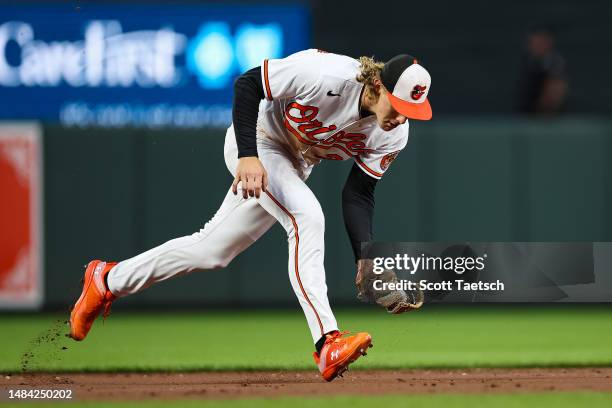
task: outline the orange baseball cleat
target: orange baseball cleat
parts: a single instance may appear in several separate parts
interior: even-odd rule
[[[110,308],[111,304],[116,298],[107,287],[105,281],[105,277],[108,273],[117,263],[115,262],[109,263],[98,260],[92,260],[87,266],[85,272],[82,293],[72,309],[70,319],[70,335],[74,340],[81,341],[86,337],[94,321],[104,308],[104,319],[110,314]]]
[[[367,348],[372,347],[372,339],[369,333],[362,332],[352,336],[341,337],[350,332],[340,332],[336,331],[328,335],[320,354],[315,352],[313,356],[323,378],[327,381],[331,381],[338,376],[342,376],[343,373],[348,370],[348,366],[355,361],[362,355],[365,357]]]

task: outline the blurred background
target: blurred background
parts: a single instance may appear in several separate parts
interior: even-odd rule
[[[281,58],[304,48],[318,48],[355,57],[366,55],[384,61],[399,53],[416,55],[432,75],[431,101],[434,113],[432,122],[411,122],[410,142],[378,187],[374,237],[381,241],[612,241],[612,121],[609,101],[612,39],[608,26],[612,5],[603,1],[497,1],[493,2],[433,0],[425,3],[315,0],[301,2],[105,1],[53,1],[37,2],[0,2],[0,306],[6,309],[65,310],[79,294],[82,268],[90,259],[123,260],[172,238],[196,232],[215,213],[232,181],[223,161],[224,134],[231,121],[232,84],[236,76],[267,58]],[[121,307],[237,307],[297,305],[287,277],[286,233],[277,225],[224,270],[196,274],[163,283],[117,303]],[[354,305],[354,265],[341,214],[341,189],[351,164],[330,162],[319,164],[308,181],[326,213],[326,271],[332,305]]]

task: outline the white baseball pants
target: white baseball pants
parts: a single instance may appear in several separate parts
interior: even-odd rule
[[[244,199],[240,190],[236,196],[229,190],[221,206],[213,217],[199,232],[172,240],[127,260],[121,262],[111,270],[107,278],[110,291],[120,297],[135,293],[153,284],[179,275],[225,267],[238,255],[265,233],[278,220],[287,232],[289,248],[289,275],[291,284],[305,314],[314,342],[318,341],[325,333],[339,329],[328,302],[324,266],[324,215],[318,200],[305,183],[312,167],[294,163],[287,152],[275,142],[265,138],[258,138],[258,149],[259,157],[269,176],[268,193],[263,193],[259,199],[253,198]],[[227,131],[224,150],[226,165],[233,176],[238,162],[236,141],[232,125]]]

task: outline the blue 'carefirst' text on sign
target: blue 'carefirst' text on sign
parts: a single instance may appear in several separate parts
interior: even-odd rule
[[[142,3],[129,5],[114,4],[98,5],[64,3],[3,6],[0,10],[0,98],[3,108],[0,112],[0,119],[37,119],[47,121],[58,121],[71,126],[117,126],[178,127],[225,126],[231,121],[232,86],[236,75],[261,64],[263,58],[278,58],[309,47],[309,20],[306,9],[300,6],[182,5],[178,6]]]

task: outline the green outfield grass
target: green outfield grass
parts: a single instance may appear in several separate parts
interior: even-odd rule
[[[175,401],[103,402],[59,402],[51,403],[37,402],[33,403],[21,402],[6,406],[22,407],[75,406],[90,408],[106,407],[119,408],[135,407],[150,408],[171,408],[178,407],[193,408],[197,407],[208,408],[283,408],[287,407],[298,408],[342,407],[361,408],[368,408],[381,405],[402,407],[406,406],[415,407],[473,408],[478,407],[513,408],[534,407],[543,408],[576,407],[603,408],[612,406],[612,393],[534,393],[532,394],[496,394],[459,395],[455,394],[415,395],[356,396],[320,397],[295,397],[271,399],[250,399],[206,401],[185,400]]]
[[[155,313],[139,314],[117,311],[105,321],[97,321],[88,338],[80,344],[62,336],[49,343],[34,341],[41,334],[49,333],[58,320],[65,319],[65,315],[0,315],[0,372],[20,372],[23,352],[30,351],[34,354],[27,362],[28,370],[70,371],[123,370],[200,370],[313,369],[312,353],[313,347],[302,312],[296,311],[209,311],[182,313]],[[427,307],[416,313],[393,316],[374,309],[337,311],[337,317],[343,329],[352,331],[367,330],[372,334],[375,347],[367,358],[359,361],[355,368],[492,367],[565,366],[612,365],[612,307],[536,307],[497,306],[484,308]]]

